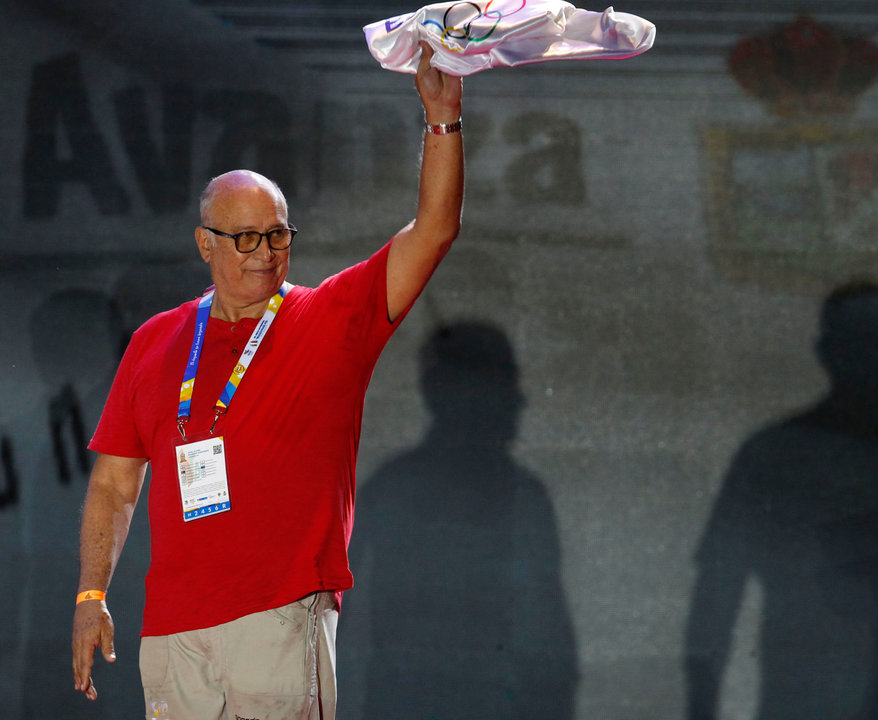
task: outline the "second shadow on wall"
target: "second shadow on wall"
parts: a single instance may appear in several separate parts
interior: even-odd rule
[[[696,557],[697,577],[687,629],[688,720],[718,718],[724,677],[728,670],[734,632],[747,583],[752,580],[760,585],[763,608],[758,640],[759,683],[758,720],[801,720],[805,718],[860,720],[878,717],[878,446],[878,285],[854,284],[837,289],[824,303],[817,354],[830,379],[831,391],[815,405],[751,436],[739,450],[726,477]]]

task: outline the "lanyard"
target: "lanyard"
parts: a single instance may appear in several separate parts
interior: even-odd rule
[[[215,405],[215,418],[210,430],[212,434],[220,415],[225,413],[240,383],[277,313],[286,294],[293,285],[285,282],[274,296],[270,298],[266,311],[254,329],[241,356]],[[212,286],[203,295],[197,308],[195,328],[188,362],[185,368],[181,386],[177,422],[181,436],[185,439],[185,425],[189,420],[191,412],[191,403],[198,366],[203,346],[215,290]]]

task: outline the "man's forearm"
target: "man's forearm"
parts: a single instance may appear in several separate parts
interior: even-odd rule
[[[464,190],[464,162],[462,133],[458,132],[442,135],[425,132],[423,155],[420,178],[418,207],[415,223],[429,228],[429,235],[441,243],[449,243],[454,240],[459,232]],[[458,106],[457,111],[458,118],[460,110]],[[429,117],[427,122],[432,124]]]
[[[83,511],[80,541],[80,575],[78,593],[90,590],[101,590],[106,591],[127,537],[133,510],[129,511],[125,504],[118,504],[118,500],[104,490],[90,488]]]
[[[79,591],[94,590],[106,591],[125,543],[145,472],[145,461],[100,456],[91,477],[83,510],[80,543],[80,570]]]
[[[443,248],[456,238],[459,231],[464,189],[464,162],[462,133],[456,123],[461,119],[462,97],[462,80],[442,73],[429,66],[433,51],[426,43],[422,43],[422,54],[415,82],[424,108],[425,131],[419,189],[419,201],[414,225],[419,236],[428,238]],[[430,132],[438,125],[444,125],[445,133]]]

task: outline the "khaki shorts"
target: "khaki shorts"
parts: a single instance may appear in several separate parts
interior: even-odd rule
[[[338,610],[334,592],[319,592],[279,608],[249,615],[215,627],[163,636],[144,637],[141,641],[140,666],[146,704],[146,720],[276,720],[292,718],[303,720],[332,720],[335,716],[336,695],[335,674],[335,644]]]

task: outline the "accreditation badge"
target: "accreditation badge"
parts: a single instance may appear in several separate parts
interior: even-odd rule
[[[183,519],[187,522],[215,515],[231,509],[225,454],[224,437],[212,435],[200,440],[182,441],[174,447],[177,471],[182,503]]]

